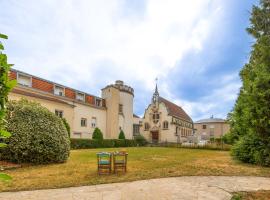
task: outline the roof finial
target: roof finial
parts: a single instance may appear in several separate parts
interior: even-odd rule
[[[211,119],[215,118],[214,117],[213,113],[211,116]]]
[[[155,79],[156,82],[155,93],[153,93],[158,95],[159,94],[158,91],[158,85],[157,87],[158,78]]]
[[[157,103],[158,101],[159,96],[157,84],[158,78],[155,79],[156,83],[155,91],[153,95],[152,100],[153,103]]]

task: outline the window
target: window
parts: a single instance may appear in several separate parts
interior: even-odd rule
[[[168,121],[164,121],[163,124],[163,129],[168,129]]]
[[[55,115],[56,115],[61,118],[63,117],[63,111],[61,110],[55,110]]]
[[[96,106],[100,107],[101,105],[101,99],[97,99],[96,97]]]
[[[86,127],[87,125],[87,119],[85,118],[81,118],[81,127]]]
[[[138,124],[133,124],[133,135],[135,136],[140,134],[140,125]]]
[[[96,117],[92,117],[91,122],[91,127],[94,128],[96,127]]]
[[[176,126],[176,130],[175,135],[178,136],[178,126]]]
[[[123,112],[123,105],[121,104],[119,104],[119,113],[122,114]]]
[[[24,86],[31,87],[32,83],[30,82],[32,81],[30,76],[19,74],[18,75],[18,80],[17,80],[19,84]]]
[[[55,95],[64,96],[64,88],[59,86],[55,86],[54,89],[54,93]]]
[[[84,101],[85,95],[82,93],[77,93],[76,95],[76,99],[80,101]]]
[[[153,116],[153,121],[154,123],[158,123],[159,119],[159,114],[158,113],[154,113]]]
[[[150,125],[147,123],[144,124],[144,129],[147,130],[151,129],[150,128]]]
[[[206,129],[207,127],[207,125],[202,125],[202,129]]]

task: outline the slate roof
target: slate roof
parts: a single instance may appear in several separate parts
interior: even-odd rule
[[[169,115],[174,116],[178,118],[180,118],[190,122],[193,122],[189,115],[179,106],[169,101],[162,97],[158,97],[159,101],[160,102],[164,103],[167,108],[167,109],[169,113]]]
[[[226,120],[219,118],[211,118],[213,117],[206,119],[202,119],[195,122],[196,123],[222,123],[226,122]]]

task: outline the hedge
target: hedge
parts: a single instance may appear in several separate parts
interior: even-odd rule
[[[123,140],[117,139],[106,139],[102,140],[88,139],[71,139],[71,149],[81,149],[100,148],[106,148],[125,147],[132,147],[139,146],[141,145],[134,140],[127,139]]]

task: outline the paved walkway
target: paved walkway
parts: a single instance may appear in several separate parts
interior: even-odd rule
[[[76,187],[56,189],[41,190],[29,191],[0,193],[0,200],[121,200],[160,200],[158,199],[167,200],[214,200],[231,200],[231,192],[244,191],[270,190],[270,178],[256,177],[217,177],[213,176],[203,177],[193,176],[195,177],[178,177],[146,180],[122,183],[106,184],[100,185]]]

